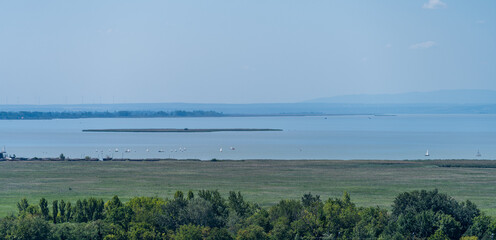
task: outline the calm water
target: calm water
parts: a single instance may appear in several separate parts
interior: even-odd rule
[[[107,155],[117,158],[156,158],[239,159],[423,159],[427,148],[431,154],[430,158],[441,159],[474,159],[478,148],[484,159],[496,159],[496,115],[398,115],[392,116],[263,117],[187,118],[119,119],[34,120],[12,121],[0,120],[0,146],[4,145],[9,154],[15,154],[19,157],[54,157],[62,153],[69,157],[103,157]],[[80,130],[94,128],[281,128],[283,132],[229,132],[195,133],[84,133]],[[116,147],[120,152],[115,152]]]

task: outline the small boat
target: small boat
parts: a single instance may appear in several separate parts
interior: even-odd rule
[[[132,151],[130,149],[125,149],[127,150],[124,152],[128,153]]]
[[[478,150],[476,154],[476,157],[481,157],[482,156],[479,150]]]
[[[158,152],[165,152],[163,151],[165,150],[162,149],[158,150]]]
[[[119,152],[119,149],[117,148],[116,147],[115,152]]]
[[[223,149],[221,148],[218,150],[221,152],[223,152]]]
[[[235,150],[235,148],[234,147],[230,147],[231,150]]]
[[[430,156],[429,151],[428,149],[425,154],[425,156]]]

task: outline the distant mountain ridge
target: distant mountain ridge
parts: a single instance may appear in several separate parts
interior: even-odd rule
[[[370,94],[350,95],[346,95],[324,98],[313,99],[305,102],[312,103],[337,103],[360,104],[496,104],[496,91],[492,90],[438,90],[440,91],[422,92],[414,92],[395,94]]]

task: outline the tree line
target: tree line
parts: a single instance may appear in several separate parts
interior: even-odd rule
[[[305,194],[298,200],[283,200],[268,209],[261,207],[255,203],[245,201],[240,192],[230,191],[226,200],[218,191],[202,190],[195,194],[190,191],[185,194],[179,190],[170,200],[156,197],[135,197],[124,203],[116,196],[106,202],[101,199],[91,198],[78,200],[74,203],[62,200],[55,200],[50,203],[43,197],[37,204],[31,204],[24,198],[17,205],[18,213],[0,219],[0,239],[11,240],[37,239],[66,240],[78,239],[99,240],[155,239],[174,240],[225,240],[332,239],[462,239],[466,240],[493,239],[496,232],[496,219],[486,216],[470,201],[459,202],[451,197],[436,190],[406,192],[398,195],[393,202],[391,211],[378,207],[359,207],[351,201],[349,194],[345,192],[341,198],[331,198],[322,201],[319,195]]]
[[[96,111],[95,112],[87,111],[76,111],[54,112],[28,111],[21,111],[17,112],[9,111],[0,111],[0,119],[6,120],[25,119],[69,119],[92,118],[144,118],[167,117],[215,117],[224,116],[224,114],[213,111],[186,111],[178,110],[176,111],[117,111],[113,112],[105,111],[100,112]]]

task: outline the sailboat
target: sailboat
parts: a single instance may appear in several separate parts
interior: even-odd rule
[[[482,156],[479,150],[479,148],[476,154],[476,157],[481,157]]]
[[[429,152],[428,148],[425,154],[425,156],[430,156]]]

